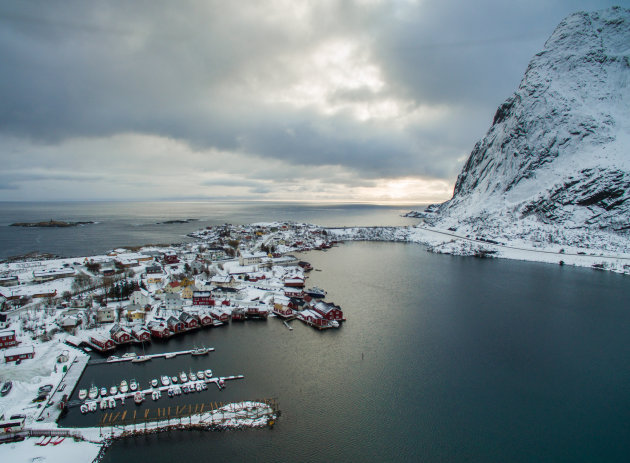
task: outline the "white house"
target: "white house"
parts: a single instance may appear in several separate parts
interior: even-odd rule
[[[182,300],[179,293],[167,293],[164,298],[165,304],[165,309],[176,310],[182,310]]]
[[[131,304],[137,305],[141,307],[146,307],[144,306],[152,304],[152,299],[150,295],[147,290],[141,288],[135,291],[131,295],[130,300]]]

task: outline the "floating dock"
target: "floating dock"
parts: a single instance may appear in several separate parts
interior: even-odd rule
[[[150,360],[156,358],[167,358],[190,354],[199,356],[204,355],[215,350],[214,348],[205,348],[207,352],[200,354],[195,354],[199,349],[184,350],[180,351],[168,352],[153,354],[139,355],[135,357],[117,357],[113,359],[104,359],[90,360],[89,365],[103,364],[108,363],[133,362],[131,361],[136,360],[137,361],[138,357],[144,357]]]

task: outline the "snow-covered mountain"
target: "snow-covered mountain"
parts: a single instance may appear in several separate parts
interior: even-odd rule
[[[572,245],[584,245],[611,250],[630,249],[630,9],[615,7],[592,13],[575,13],[562,21],[547,41],[543,50],[532,59],[517,91],[498,108],[491,126],[485,137],[476,144],[457,180],[452,199],[439,206],[433,225],[487,237],[541,241]]]

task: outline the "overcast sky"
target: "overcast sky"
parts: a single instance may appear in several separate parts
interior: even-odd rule
[[[531,57],[539,51],[557,24],[572,11],[599,9],[628,1],[536,0],[518,1],[490,0],[218,1],[7,1],[0,2],[0,200],[175,199],[243,199],[398,202],[420,203],[447,200],[451,195],[455,179],[474,144],[488,129],[497,106],[516,89]]]

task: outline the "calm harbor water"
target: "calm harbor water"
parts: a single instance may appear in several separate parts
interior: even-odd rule
[[[312,252],[303,256],[322,272],[312,271],[308,283],[328,289],[328,299],[342,305],[349,321],[338,331],[318,332],[295,321],[291,332],[278,320],[234,324],[149,346],[148,352],[175,350],[202,344],[217,348],[206,358],[185,357],[152,362],[87,368],[81,385],[105,384],[133,377],[144,382],[155,376],[210,367],[219,375],[244,374],[246,379],[229,383],[223,392],[212,389],[180,399],[162,398],[162,405],[190,402],[224,401],[276,397],[283,413],[274,429],[216,432],[174,432],[116,442],[105,455],[105,462],[167,462],[173,460],[355,462],[409,461],[625,461],[630,451],[630,368],[630,345],[627,341],[630,330],[630,281],[627,277],[593,270],[499,260],[464,258],[427,253],[422,246],[390,243],[348,243],[325,252]],[[75,408],[61,425],[85,425],[93,423],[101,412],[85,418]]]
[[[0,202],[0,259],[36,251],[71,257],[100,254],[117,247],[150,244],[176,243],[192,241],[185,234],[208,226],[224,224],[245,224],[258,222],[287,221],[307,222],[325,226],[355,226],[406,225],[417,223],[417,220],[400,217],[413,206],[384,206],[365,204],[330,204],[251,202],[233,202],[68,202],[34,203]],[[12,227],[8,225],[18,222],[40,222],[50,220],[77,222],[91,221],[97,223],[67,228],[32,228]],[[162,223],[167,221],[194,219],[189,223]]]

